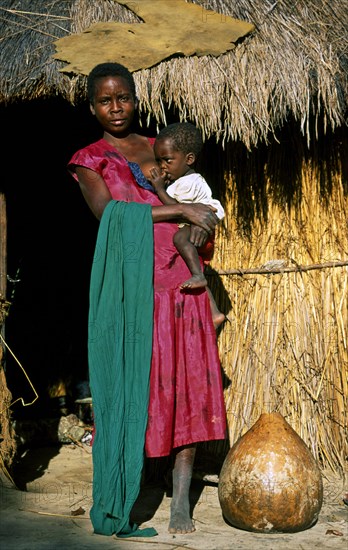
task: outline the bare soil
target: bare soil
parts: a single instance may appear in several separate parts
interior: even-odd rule
[[[171,535],[167,531],[170,503],[170,489],[164,480],[155,480],[151,473],[145,477],[140,494],[133,511],[135,521],[144,526],[153,526],[159,535],[152,538],[136,538],[122,539],[93,534],[89,513],[92,502],[92,458],[89,444],[76,443],[29,449],[19,459],[13,471],[13,482],[2,479],[0,504],[1,508],[0,537],[0,547],[7,550],[100,549],[126,549],[131,547],[135,550],[165,550],[174,549],[200,550],[251,549],[277,550],[348,549],[348,508],[342,498],[347,489],[343,479],[329,472],[323,472],[324,492],[324,502],[317,523],[309,529],[296,533],[268,534],[243,531],[230,526],[223,518],[218,498],[217,478],[214,472],[210,475],[196,469],[192,487],[192,507],[196,531],[188,535]]]

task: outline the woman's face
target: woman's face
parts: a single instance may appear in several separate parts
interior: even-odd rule
[[[117,77],[112,76],[100,78],[96,82],[94,100],[93,105],[90,106],[92,112],[96,117],[98,121],[106,132],[116,136],[127,134],[133,121],[135,111],[137,107],[137,101],[134,97],[131,91],[127,80],[122,77]]]
[[[172,140],[168,138],[156,140],[154,150],[156,161],[164,174],[168,182],[172,182],[188,173],[191,169],[194,158],[193,153],[186,154],[181,151],[177,151],[173,146]]]

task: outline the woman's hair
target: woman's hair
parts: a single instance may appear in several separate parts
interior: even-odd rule
[[[134,99],[136,99],[136,92],[134,79],[132,75],[128,69],[124,66],[118,63],[113,63],[102,63],[97,65],[92,69],[88,75],[87,80],[87,93],[89,102],[93,104],[94,99],[95,95],[96,83],[99,79],[107,77],[120,77],[124,78],[127,82]]]
[[[182,123],[174,123],[167,126],[162,129],[157,136],[156,140],[170,139],[175,150],[180,151],[186,154],[193,152],[197,157],[201,151],[203,146],[203,142],[200,130],[192,124],[187,122]]]

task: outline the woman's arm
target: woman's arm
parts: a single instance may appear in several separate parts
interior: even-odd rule
[[[201,204],[180,204],[175,201],[174,205],[152,206],[152,217],[154,222],[183,220],[197,226],[203,230],[201,233],[202,237],[196,236],[195,245],[200,246],[201,239],[204,238],[204,232],[211,234],[219,221],[212,207]],[[81,191],[86,202],[93,213],[99,221],[106,206],[112,199],[111,194],[103,178],[96,172],[88,168],[80,166],[75,166],[76,173]]]
[[[81,191],[86,202],[92,212],[99,221],[106,206],[112,199],[111,194],[103,178],[97,173],[91,169],[80,166],[76,166],[75,171]]]

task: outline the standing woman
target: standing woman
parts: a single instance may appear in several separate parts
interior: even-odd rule
[[[91,112],[96,117],[104,132],[101,139],[76,152],[67,167],[77,181],[89,208],[100,221],[100,226],[91,280],[89,331],[89,364],[96,432],[93,448],[93,502],[91,518],[96,534],[127,536],[141,533],[129,520],[130,511],[139,492],[144,449],[147,457],[162,457],[174,454],[173,489],[169,527],[169,533],[189,533],[195,530],[190,514],[189,491],[197,442],[224,439],[226,434],[225,410],[220,365],[214,328],[206,289],[180,290],[179,284],[191,274],[172,243],[178,220],[191,223],[191,241],[198,247],[202,246],[219,221],[213,209],[203,204],[178,204],[164,206],[152,190],[142,170],[155,162],[153,147],[154,140],[135,133],[132,127],[138,104],[133,76],[125,67],[116,63],[103,63],[95,67],[88,76],[87,89]],[[126,245],[127,251],[122,259],[118,250]],[[104,264],[99,259],[103,246],[106,257]],[[129,261],[132,251],[136,249],[135,262]],[[106,320],[106,315],[114,315],[113,322]],[[142,396],[138,402],[138,392],[144,390]],[[123,386],[128,386],[125,399]],[[151,346],[148,356],[145,345]],[[150,314],[150,324],[145,316]]]

